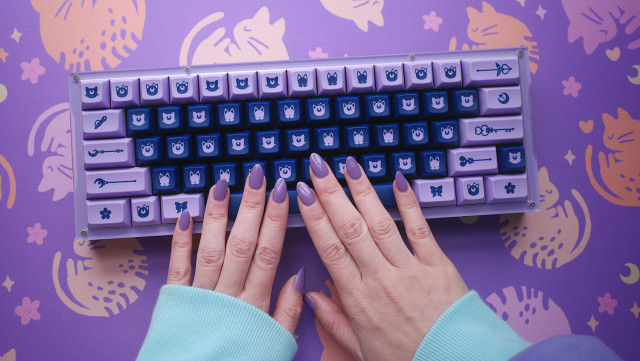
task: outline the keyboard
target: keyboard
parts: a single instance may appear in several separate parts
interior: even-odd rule
[[[303,226],[297,205],[295,186],[298,181],[310,182],[309,157],[314,151],[324,158],[343,186],[346,157],[355,156],[393,219],[399,219],[392,188],[395,172],[402,172],[410,182],[426,218],[527,212],[538,210],[539,198],[530,89],[529,61],[527,48],[506,49],[323,59],[79,73],[69,74],[75,191],[74,200],[77,239],[97,239],[170,235],[181,212],[188,209],[193,219],[195,232],[200,232],[208,191],[219,179],[227,179],[230,191],[230,218],[237,214],[245,178],[255,164],[262,164],[269,191],[278,178],[286,180],[290,198],[289,227]]]

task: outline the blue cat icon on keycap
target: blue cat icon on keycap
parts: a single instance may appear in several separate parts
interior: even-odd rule
[[[357,71],[357,79],[359,84],[366,84],[367,82],[367,71],[365,70],[361,72],[359,71]]]
[[[141,205],[143,206],[137,206],[137,213],[139,218],[147,218],[149,215],[149,205],[145,204]]]
[[[219,89],[218,80],[211,81],[207,80],[205,80],[206,90],[210,92],[215,92]]]
[[[338,81],[337,72],[332,73],[327,73],[327,77],[328,85],[331,86],[336,86]]]
[[[149,96],[153,96],[157,95],[158,91],[158,85],[157,83],[153,83],[151,84],[146,84],[146,91]]]
[[[91,88],[87,87],[85,89],[85,97],[90,98],[92,99],[97,97],[98,95],[98,86],[96,86]]]
[[[236,88],[240,90],[244,90],[248,88],[249,84],[248,79],[248,77],[243,79],[237,78],[236,79]]]
[[[427,69],[424,67],[420,67],[422,68],[416,68],[415,71],[416,78],[419,80],[423,80],[427,78],[428,72],[427,74]]]
[[[116,95],[121,98],[123,98],[127,96],[128,94],[128,87],[127,85],[117,86],[116,84]]]
[[[445,76],[449,79],[453,79],[455,78],[457,73],[457,69],[456,66],[450,66],[444,68],[444,72]]]
[[[266,86],[269,88],[276,88],[280,85],[279,82],[279,77],[277,76],[271,78],[267,76],[266,77]]]
[[[396,69],[392,69],[390,70],[385,70],[385,75],[388,81],[393,82],[397,81],[398,77],[398,70]]]
[[[306,88],[308,83],[308,75],[306,74],[302,75],[298,74],[297,77],[298,86],[301,88]]]
[[[187,81],[183,81],[183,82],[176,83],[176,89],[177,93],[182,94],[186,94],[188,91],[188,87],[189,83]]]

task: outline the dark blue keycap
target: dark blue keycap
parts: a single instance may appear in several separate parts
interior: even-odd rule
[[[326,125],[332,123],[331,112],[331,103],[330,98],[310,98],[306,100],[306,118],[310,125]]]
[[[235,218],[237,215],[241,202],[243,193],[241,192],[238,192],[234,193],[230,193],[229,202],[228,214],[230,218]]]
[[[375,94],[371,95],[366,95],[364,98],[364,115],[365,121],[377,121],[386,120],[390,119],[390,107],[391,109],[390,99],[388,94]]]
[[[344,136],[345,150],[346,152],[358,150],[368,150],[371,146],[370,142],[369,125],[359,125],[357,126],[346,126],[344,132]]]
[[[305,157],[301,159],[301,166],[300,171],[301,177],[301,181],[306,182],[311,182],[310,169],[310,161],[309,157]],[[327,161],[327,157],[321,157],[325,162]]]
[[[396,207],[395,196],[393,192],[393,183],[381,183],[379,184],[374,184],[372,185],[380,200],[383,206],[388,207]],[[395,176],[394,172],[391,176]]]
[[[247,109],[247,114],[248,126],[255,129],[266,128],[271,127],[275,124],[274,119],[272,115],[271,108],[271,102],[267,101],[258,101],[256,102],[250,102],[246,103]]]
[[[156,129],[155,108],[136,108],[127,110],[127,134],[129,137],[136,136],[155,135]]]
[[[248,161],[242,163],[243,175],[243,179],[245,182],[249,179],[247,177],[251,174],[251,170],[256,164],[260,164],[263,170],[263,173],[268,185],[270,185],[271,184],[270,179],[270,172],[268,168],[267,167],[267,162],[265,161]]]
[[[340,129],[337,125],[333,127],[329,127],[319,128],[314,129],[315,134],[315,151],[321,154],[332,153],[341,150],[340,137]]]
[[[167,160],[171,162],[182,162],[194,159],[194,153],[192,145],[191,135],[182,135],[178,136],[172,136],[166,137]]]
[[[213,184],[217,184],[220,179],[226,179],[229,187],[235,187],[241,183],[238,178],[237,169],[237,163],[217,163],[212,165]]]
[[[354,123],[362,120],[361,102],[360,97],[356,96],[346,96],[344,97],[339,97],[335,98],[335,117],[337,122],[342,123]]]
[[[390,175],[394,176],[398,171],[404,174],[409,179],[417,177],[417,168],[415,156],[414,152],[398,152],[391,154],[390,165]]]
[[[458,120],[443,120],[441,121],[436,121],[430,122],[430,128],[431,142],[434,147],[455,147],[459,146],[459,139]]]
[[[198,132],[212,132],[215,128],[215,122],[213,118],[214,113],[213,113],[211,104],[203,104],[199,105],[195,105],[187,106],[187,112],[188,126],[190,130]]]
[[[286,182],[292,184],[298,181],[298,177],[297,160],[293,159],[282,159],[273,161],[272,166],[272,172],[273,178],[270,183],[273,185],[278,178],[282,178]]]
[[[374,150],[393,149],[398,147],[400,143],[400,136],[399,125],[396,123],[391,123],[389,124],[377,124],[373,126],[374,132]]]
[[[348,157],[349,156],[337,156],[331,158],[331,162],[329,163],[331,167],[334,174],[338,180],[344,180],[345,178],[346,166],[346,161]]]
[[[223,156],[221,140],[221,137],[219,133],[208,134],[196,135],[194,147],[196,151],[196,159],[200,161],[209,161],[220,160]]]
[[[179,106],[168,106],[166,107],[159,107],[157,110],[157,119],[158,133],[163,134],[167,134],[183,132],[186,130],[187,123],[183,111],[183,107]]]
[[[165,159],[164,142],[163,138],[158,136],[156,137],[144,138],[140,138],[136,139],[136,165],[140,166],[147,165],[157,164],[162,163]]]
[[[289,214],[292,215],[299,214],[300,212],[297,199],[297,192],[294,188],[294,190],[290,190],[288,191],[289,201]]]
[[[523,145],[519,145],[515,146],[500,146],[497,148],[498,164],[499,173],[520,173],[525,172],[526,168],[525,154]]]
[[[452,114],[459,116],[479,116],[478,95],[476,89],[460,89],[452,91]]]
[[[251,145],[250,132],[246,132],[232,133],[226,133],[226,154],[231,157],[238,158],[245,158],[251,156]]]
[[[310,128],[298,128],[296,129],[289,129],[285,131],[285,152],[287,155],[306,154],[310,153],[311,149],[311,145]]]
[[[393,115],[395,119],[411,119],[416,118],[420,116],[420,106],[419,97],[418,93],[397,93],[393,95]]]
[[[367,154],[361,156],[360,163],[365,173],[368,178],[377,180],[389,177],[386,162],[386,158],[384,154]]]
[[[241,107],[241,103],[221,103],[217,105],[216,113],[217,117],[217,125],[219,130],[229,130],[240,129],[244,127],[244,120]]]
[[[432,91],[423,93],[422,110],[422,116],[425,117],[440,116],[449,114],[449,104],[448,95],[446,91]]]
[[[176,194],[182,192],[182,187],[181,176],[177,166],[163,166],[161,167],[154,167],[152,170],[152,184],[153,188],[152,192],[154,195],[165,194]]]
[[[265,156],[276,156],[282,153],[280,130],[271,130],[267,131],[257,131],[255,134],[255,139],[256,153],[258,157]]]
[[[418,178],[430,178],[447,177],[447,170],[445,154],[445,150],[429,150],[427,151],[422,151],[417,153],[418,158],[417,162]]]
[[[415,148],[419,147],[423,148],[429,144],[429,134],[428,129],[429,127],[427,122],[414,122],[412,123],[402,123],[402,143],[405,147],[410,148]]]
[[[301,108],[301,103],[299,99],[288,99],[284,100],[276,100],[276,119],[278,126],[284,126],[288,127],[295,126],[299,126],[303,125],[303,118]]]
[[[211,175],[208,169],[208,165],[198,164],[188,165],[183,167],[183,176],[184,192],[186,193],[193,192],[207,192],[211,186]]]

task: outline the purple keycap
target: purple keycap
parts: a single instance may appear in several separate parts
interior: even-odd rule
[[[259,97],[261,99],[270,99],[283,97],[287,97],[287,91],[286,70],[271,70],[269,71],[258,71]]]
[[[110,100],[109,79],[103,80],[93,80],[81,81],[81,94],[82,108],[83,110],[92,109],[106,109],[110,107]]]
[[[375,92],[375,84],[374,80],[375,78],[373,65],[363,65],[359,66],[346,66],[345,70],[346,76],[347,94],[358,94],[362,93]]]
[[[344,67],[326,67],[324,68],[317,68],[316,71],[317,77],[318,95],[341,95],[346,94],[345,75]]]
[[[474,177],[459,177],[455,178],[457,204],[460,205],[472,204],[485,203],[485,197],[483,177],[479,176]]]
[[[184,210],[188,210],[190,215],[193,220],[202,220],[204,215],[205,206],[204,201],[204,193],[197,193],[195,194],[181,194],[161,196],[162,223],[176,223],[180,215]]]
[[[134,167],[133,168],[106,170],[85,171],[86,187],[86,198],[88,199],[143,195],[151,195],[151,171],[149,167]]]
[[[375,65],[375,77],[376,87],[378,91],[399,91],[404,90],[404,75],[403,68],[402,64],[398,63],[391,64],[379,64]]]
[[[405,88],[408,90],[414,90],[433,89],[433,74],[431,61],[420,61],[422,62],[405,63],[403,64],[404,70],[404,74]]]
[[[476,147],[472,148],[463,148],[447,149],[447,163],[449,176],[471,175],[484,174],[493,174],[498,172],[496,149],[495,147]]]
[[[522,140],[524,135],[523,124],[523,118],[520,114],[515,116],[488,117],[470,118],[462,118],[459,120],[460,142],[461,146],[509,143]]]
[[[489,203],[524,201],[528,201],[528,194],[526,174],[511,175],[496,175],[484,177],[485,183],[486,202]]]
[[[83,111],[83,139],[111,138],[116,137],[122,137],[126,136],[126,115],[124,109],[114,109],[110,110],[90,111]]]
[[[117,138],[115,139],[94,140],[84,141],[84,157],[85,169],[122,167],[130,167],[135,166],[135,159],[134,142],[133,138]]]
[[[434,84],[435,88],[447,88],[462,87],[462,77],[459,60],[443,60],[441,61],[433,61],[432,65],[433,67],[433,74]]]
[[[456,197],[454,183],[454,178],[441,178],[439,179],[416,179],[412,181],[412,187],[420,206],[425,207],[441,206],[456,205]]]
[[[112,199],[86,200],[88,221],[88,227],[92,228],[113,227],[127,227],[131,226],[131,213],[130,198],[124,198],[122,199]]]
[[[139,106],[140,102],[139,79],[137,78],[123,78],[119,79],[110,79],[111,97],[111,108],[119,108]]]
[[[138,226],[154,224],[161,224],[161,219],[160,198],[157,196],[150,196],[148,197],[135,197],[131,198],[131,204],[132,226]]]
[[[172,104],[178,104],[198,102],[199,98],[198,85],[198,79],[196,75],[182,75],[178,76],[169,76],[170,100]]]
[[[480,109],[480,115],[520,114],[522,105],[520,88],[518,85],[513,87],[478,88],[479,105]]]
[[[515,57],[511,58],[482,60],[478,59],[462,60],[462,68],[463,84],[465,87],[470,86],[485,86],[508,85],[515,85],[519,84],[519,74],[518,59]]]
[[[158,77],[148,77],[140,78],[140,91],[141,105],[145,106],[152,105],[165,105],[170,103],[169,77],[165,76],[160,76]]]
[[[287,70],[288,88],[289,96],[294,97],[298,97],[313,96],[317,95],[316,86],[316,73],[315,68],[310,68],[306,69],[291,69]]]
[[[228,75],[230,100],[253,100],[258,98],[257,72],[252,72],[230,73]]]
[[[211,102],[226,101],[229,99],[228,86],[228,78],[227,73],[217,73],[213,74],[199,74],[200,100],[202,102]]]

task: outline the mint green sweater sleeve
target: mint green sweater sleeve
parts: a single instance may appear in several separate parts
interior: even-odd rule
[[[209,290],[186,286],[164,285],[161,290],[152,318],[149,330],[138,356],[137,360],[188,360],[192,361],[207,360],[292,360],[297,350],[297,345],[292,335],[271,317],[254,306],[227,295]]]
[[[446,310],[438,319],[422,341],[413,359],[415,361],[438,360],[489,360],[493,361],[508,360],[532,344],[522,338],[505,322],[488,307],[475,291],[470,291]]]

